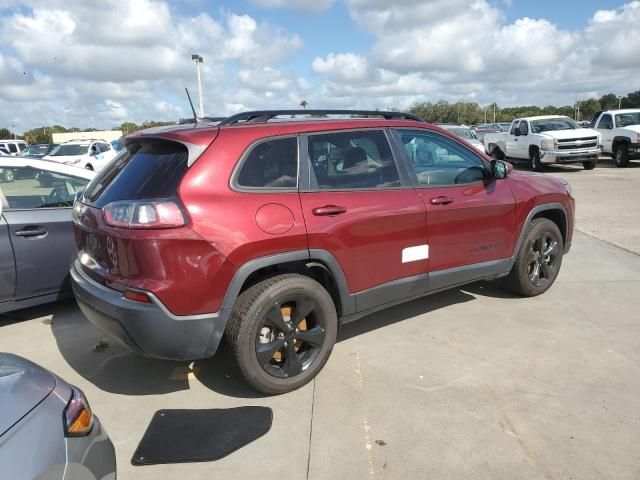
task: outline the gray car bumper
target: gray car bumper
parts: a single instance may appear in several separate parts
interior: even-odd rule
[[[153,302],[148,304],[125,299],[120,292],[102,285],[87,277],[81,270],[80,264],[77,260],[70,270],[74,295],[81,310],[89,321],[109,336],[118,340],[137,353],[152,357],[173,360],[192,360],[211,357],[215,354],[225,329],[229,312],[224,310],[210,314],[187,316],[175,316],[153,295],[146,292]]]

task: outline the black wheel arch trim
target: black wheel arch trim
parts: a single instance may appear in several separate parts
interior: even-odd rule
[[[251,274],[263,268],[288,263],[302,261],[320,261],[331,274],[338,288],[342,315],[349,315],[355,312],[355,296],[349,294],[348,285],[345,275],[338,261],[330,252],[320,249],[310,249],[274,254],[250,260],[237,269],[227,289],[222,306],[222,310],[232,310],[244,284]]]
[[[629,137],[623,136],[615,136],[612,141],[612,146],[621,143],[626,143],[630,144],[633,143]]]
[[[568,240],[569,235],[569,223],[566,208],[562,203],[548,203],[539,205],[531,209],[522,227],[512,256],[510,260],[512,266],[515,261],[518,252],[523,244],[527,230],[536,215],[542,212],[552,210],[560,210],[564,217],[564,229],[561,233],[565,242],[564,247],[565,254],[566,253],[570,244]]]

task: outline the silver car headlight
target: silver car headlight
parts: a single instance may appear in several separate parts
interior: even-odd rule
[[[542,139],[541,142],[541,148],[545,150],[553,150],[555,146],[554,141],[553,139]]]

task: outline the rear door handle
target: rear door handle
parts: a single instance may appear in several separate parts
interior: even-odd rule
[[[43,227],[39,226],[28,226],[23,229],[13,233],[17,236],[26,238],[39,237],[45,236],[47,234],[47,230]]]
[[[312,211],[313,215],[318,216],[334,216],[342,214],[346,212],[347,208],[342,206],[330,205],[326,205],[326,206],[314,208]]]
[[[439,197],[432,198],[429,202],[433,205],[447,205],[454,202],[454,199],[450,197],[442,196],[437,196]]]

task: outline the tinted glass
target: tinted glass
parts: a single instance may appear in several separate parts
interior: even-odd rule
[[[9,151],[12,153],[17,153],[18,151],[18,146],[17,148],[16,144],[10,143],[9,145],[8,143]]]
[[[67,145],[60,145],[50,153],[51,156],[65,156],[82,155],[87,154],[89,148],[89,144],[71,144]]]
[[[612,128],[612,117],[609,115],[603,115],[599,123],[598,128]]]
[[[237,184],[242,187],[259,188],[297,188],[297,170],[298,166],[297,153],[297,138],[281,138],[264,141],[253,147],[246,158],[237,177]]]
[[[531,121],[531,131],[534,133],[541,133],[547,131],[569,130],[576,129],[580,128],[575,122],[567,117],[555,117],[553,118],[534,120]]]
[[[429,185],[444,186],[470,183],[485,180],[485,166],[481,159],[461,145],[441,135],[430,132],[400,130],[399,133],[404,147],[418,180],[421,185]]]
[[[381,131],[359,131],[312,135],[308,139],[308,149],[317,185],[311,186],[327,190],[389,188],[401,186],[396,166],[385,134]]]
[[[616,114],[615,117],[616,121],[616,125],[620,128],[622,128],[633,125],[640,125],[640,111],[635,112],[620,114]]]
[[[129,145],[126,150],[119,153],[115,160],[110,163],[91,181],[84,194],[84,201],[99,208],[117,200],[170,198],[176,196],[179,183],[187,170],[188,154],[186,147],[175,142],[159,141],[154,141]]]
[[[521,135],[528,135],[528,125],[526,121],[521,121],[519,127]]]
[[[75,198],[75,194],[86,186],[90,180],[28,167],[11,168],[12,176],[9,182],[6,170],[0,169],[0,199],[3,205],[3,210],[66,207],[71,207]]]

